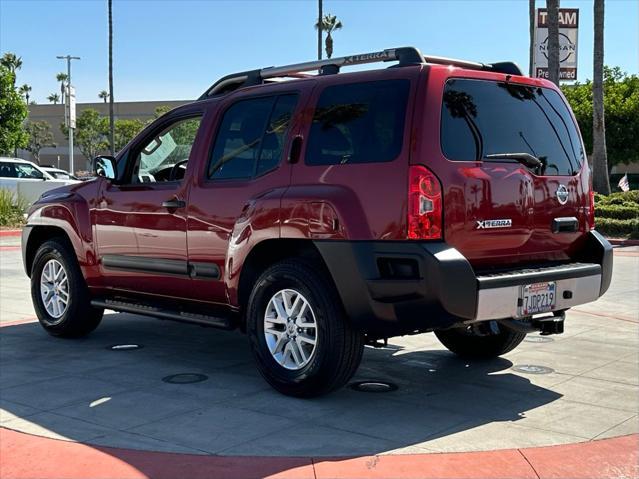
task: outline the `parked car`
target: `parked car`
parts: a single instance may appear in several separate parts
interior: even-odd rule
[[[344,386],[358,368],[365,344],[378,345],[392,336],[433,332],[450,351],[469,358],[490,358],[512,351],[529,332],[562,333],[566,309],[600,298],[610,286],[613,249],[595,229],[591,176],[577,124],[560,90],[547,80],[525,77],[513,63],[483,64],[422,55],[412,47],[232,74],[214,83],[196,102],[174,109],[145,128],[118,156],[95,159],[96,181],[69,186],[39,200],[31,209],[22,240],[25,269],[31,280],[33,302],[42,327],[55,336],[82,336],[97,328],[106,309],[223,328],[239,328],[247,334],[259,371],[274,388],[287,395],[310,397]],[[350,65],[396,61],[397,67],[341,74],[340,70]]]
[[[5,188],[22,197],[30,204],[37,200],[43,192],[63,186],[78,183],[78,180],[68,179],[58,179],[34,163],[22,159],[16,158],[0,157],[0,188]]]
[[[63,179],[78,180],[80,179],[65,170],[52,166],[41,166],[42,170],[48,173],[53,177],[57,179]]]

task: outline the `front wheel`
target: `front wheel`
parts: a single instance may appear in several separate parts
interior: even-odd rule
[[[283,394],[300,397],[310,397],[322,395],[343,386],[354,374],[361,360],[364,346],[362,333],[353,329],[348,322],[333,284],[324,272],[316,265],[302,260],[285,260],[268,268],[256,282],[250,297],[247,312],[247,329],[253,354],[260,372],[269,384]]]
[[[439,341],[448,349],[452,352],[464,358],[481,358],[486,359],[498,357],[512,350],[522,342],[527,333],[521,333],[507,328],[492,320],[489,324],[482,324],[483,328],[465,327],[434,331]]]
[[[73,249],[64,241],[56,238],[43,243],[36,252],[31,273],[31,293],[35,311],[42,327],[51,335],[65,337],[78,337],[86,335],[95,329],[101,321],[103,313],[103,309],[94,308],[90,305],[89,292],[79,266]]]

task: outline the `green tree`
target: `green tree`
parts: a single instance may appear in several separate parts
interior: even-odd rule
[[[68,75],[65,73],[61,72],[56,75],[56,80],[61,83],[60,84],[60,88],[62,101],[63,103],[65,99],[66,90],[65,85],[68,79]]]
[[[603,84],[604,50],[604,0],[594,0],[594,39],[593,62],[593,145],[592,154],[593,176],[593,186],[596,191],[603,194],[610,194],[610,187],[607,156],[605,114]]]
[[[91,160],[98,155],[108,149],[107,137],[105,131],[107,127],[105,119],[99,115],[99,112],[93,109],[84,109],[76,119],[76,128],[74,134],[74,143],[88,160]],[[68,137],[68,128],[62,123],[61,130],[66,137]]]
[[[321,25],[319,20],[315,23],[315,28],[319,30],[320,26],[323,32],[326,32],[325,45],[325,49],[327,56],[327,58],[331,59],[333,52],[333,42],[332,33],[337,30],[341,29],[343,26],[341,21],[337,19],[336,15],[326,14],[321,20]]]
[[[548,37],[547,42],[548,74],[548,79],[559,87],[560,84],[560,65],[559,50],[560,46],[559,39],[559,0],[546,0],[547,14]]]
[[[104,102],[105,103],[106,103],[109,96],[108,92],[106,90],[102,90],[98,95],[98,98],[102,99]]]
[[[30,92],[32,91],[32,87],[27,84],[23,84],[19,89],[19,93],[24,96],[26,104],[30,104],[29,100],[30,98]]]
[[[605,110],[605,134],[608,164],[610,168],[616,164],[625,164],[633,162],[639,162],[639,75],[628,75],[619,68],[603,67],[603,102]],[[563,85],[562,90],[570,104],[577,120],[589,155],[593,153],[593,84],[590,80],[583,83],[576,83],[572,85]]]
[[[60,96],[56,93],[51,93],[47,98],[48,101],[52,103],[57,104],[60,100]]]
[[[36,163],[40,164],[40,150],[45,147],[51,146],[55,146],[53,134],[52,134],[49,123],[45,121],[27,121],[25,125],[25,129],[29,135],[29,139],[25,149],[31,153],[35,159]]]
[[[115,152],[119,151],[143,129],[145,125],[143,121],[138,119],[119,119],[115,121],[114,132]],[[108,122],[106,124],[105,135],[109,135],[109,127]]]
[[[15,74],[17,70],[21,69],[22,63],[22,59],[11,52],[6,52],[0,59],[0,64],[6,68],[12,73],[14,74],[14,83],[15,81]]]
[[[5,66],[4,63],[0,63],[0,154],[11,154],[18,148],[22,148],[27,144],[28,136],[22,125],[27,116],[27,107],[25,101],[15,89],[15,73]]]

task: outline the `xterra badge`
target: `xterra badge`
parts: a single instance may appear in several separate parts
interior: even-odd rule
[[[476,221],[477,225],[477,229],[501,228],[510,228],[512,225],[512,219],[497,219],[495,220],[480,220]]]

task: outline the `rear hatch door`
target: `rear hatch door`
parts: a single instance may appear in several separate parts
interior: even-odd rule
[[[587,227],[584,207],[587,203],[588,181],[582,174],[584,159],[582,143],[573,118],[561,95],[553,89],[530,84],[507,81],[479,78],[452,78],[444,82],[441,109],[441,157],[434,167],[444,184],[445,192],[444,220],[445,240],[460,250],[475,266],[492,268],[517,264],[530,264],[569,259],[571,248],[583,234]]]

